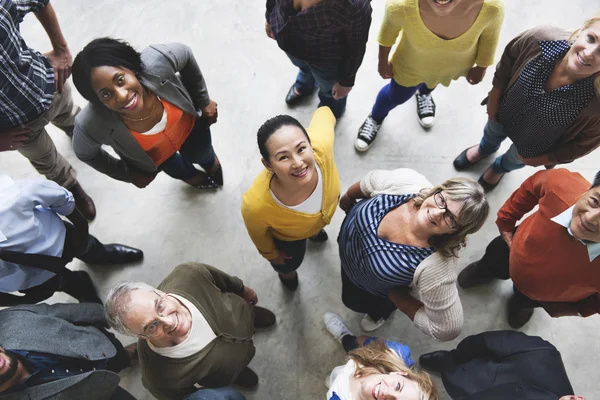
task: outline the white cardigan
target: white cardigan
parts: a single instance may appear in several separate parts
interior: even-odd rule
[[[416,270],[410,287],[416,289],[419,298],[423,305],[416,313],[414,320],[415,325],[423,332],[439,341],[447,341],[455,339],[460,333],[463,325],[463,312],[457,288],[456,261],[456,257],[445,257],[437,252],[428,257],[420,263]],[[360,182],[360,188],[363,194],[368,197],[374,197],[381,194],[396,195],[401,195],[417,193],[422,189],[432,187],[431,183],[422,175],[411,169],[402,168],[391,171],[385,170],[375,170],[368,173]]]

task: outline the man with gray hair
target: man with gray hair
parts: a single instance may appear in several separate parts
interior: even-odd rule
[[[255,306],[258,300],[255,292],[244,285],[242,281],[208,265],[196,263],[186,263],[176,267],[156,288],[140,282],[124,282],[111,289],[106,300],[106,317],[111,327],[123,334],[137,337],[143,385],[159,400],[183,399],[190,400],[202,399],[202,388],[220,388],[234,383],[244,387],[252,387],[258,384],[258,376],[247,366],[255,354],[253,339],[254,327],[267,327],[275,324],[275,315],[269,310]]]

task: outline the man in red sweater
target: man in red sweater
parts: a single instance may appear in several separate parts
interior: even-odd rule
[[[508,303],[508,323],[516,330],[529,321],[535,307],[542,307],[553,317],[572,315],[589,316],[600,312],[600,171],[596,176],[592,185],[579,174],[563,169],[539,171],[529,178],[515,191],[498,212],[497,224],[501,234],[489,244],[482,259],[467,266],[460,274],[458,280],[461,287],[466,288],[494,279],[513,279],[514,293]],[[539,209],[516,227],[517,222],[537,205]]]

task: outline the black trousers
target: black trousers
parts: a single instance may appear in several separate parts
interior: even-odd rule
[[[498,236],[489,243],[487,247],[484,255],[478,262],[478,268],[480,273],[485,277],[506,280],[510,278],[509,265],[510,250],[508,246],[501,236]],[[515,298],[519,305],[525,308],[542,307],[541,303],[528,297],[521,292],[513,285],[513,287]]]
[[[397,308],[393,302],[388,298],[383,297],[372,294],[355,285],[346,274],[342,267],[341,271],[342,287],[342,301],[345,306],[356,312],[368,314],[375,322],[382,318],[387,319]]]
[[[303,261],[306,251],[307,239],[304,239],[296,241],[285,241],[275,238],[274,240],[276,248],[281,251],[283,251],[292,258],[281,265],[270,263],[276,272],[286,274],[294,271],[299,268]]]
[[[24,296],[17,296],[6,293],[0,293],[0,306],[10,306],[22,304],[35,304],[49,298],[56,292],[64,292],[72,296],[81,301],[91,301],[98,302],[97,295],[87,272],[81,271],[74,272],[66,268],[66,265],[72,261],[75,257],[87,263],[96,263],[101,261],[106,258],[107,252],[104,245],[97,239],[93,236],[89,234],[87,251],[84,254],[76,256],[74,243],[75,241],[75,232],[72,224],[65,222],[66,231],[65,240],[62,257],[65,267],[63,271],[45,282],[39,285],[26,289],[20,291]],[[89,292],[94,289],[94,293],[81,293],[84,292]]]

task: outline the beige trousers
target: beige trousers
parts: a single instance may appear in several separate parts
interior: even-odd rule
[[[37,171],[48,179],[53,181],[66,188],[72,187],[77,181],[77,173],[71,165],[57,150],[45,128],[47,124],[51,123],[71,136],[73,132],[75,116],[79,113],[80,107],[75,105],[72,98],[71,87],[65,82],[63,93],[55,92],[49,109],[37,118],[25,124],[30,130],[28,140],[16,150],[26,157]]]

